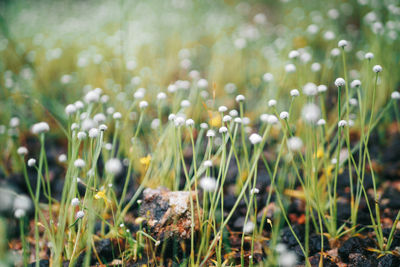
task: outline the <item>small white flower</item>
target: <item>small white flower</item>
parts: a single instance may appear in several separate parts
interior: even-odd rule
[[[50,130],[49,125],[45,122],[41,122],[34,124],[31,129],[31,132],[34,134],[39,134],[47,132]]]
[[[317,94],[318,90],[316,84],[315,84],[311,82],[310,82],[306,84],[305,84],[303,88],[303,93],[308,96],[313,96]]]
[[[293,64],[287,64],[285,67],[285,71],[288,73],[294,73],[296,70],[296,66]]]
[[[296,97],[300,95],[299,91],[297,89],[293,89],[290,91],[290,95],[293,97]]]
[[[95,115],[94,115],[93,119],[95,122],[99,124],[100,123],[102,123],[106,121],[106,117],[103,113],[99,113]]]
[[[232,120],[232,117],[229,115],[225,115],[222,120],[224,122],[228,122]]]
[[[85,214],[84,211],[81,210],[77,212],[76,215],[76,219],[82,219],[83,218]]]
[[[359,80],[353,80],[350,85],[352,87],[350,88],[355,88],[361,86],[361,81]]]
[[[144,109],[148,107],[148,102],[146,101],[140,101],[139,106],[140,109]]]
[[[81,131],[79,133],[78,131],[77,138],[80,140],[84,140],[87,136],[87,134],[85,132]]]
[[[341,87],[345,85],[345,81],[344,79],[339,77],[339,78],[336,79],[335,82],[334,81],[336,87]]]
[[[19,126],[20,122],[20,119],[16,117],[12,117],[10,120],[9,124],[11,128],[15,128]]]
[[[229,115],[232,117],[237,117],[239,114],[237,110],[233,109],[234,110],[229,111]]]
[[[321,64],[317,62],[315,62],[311,64],[311,71],[316,72],[320,71],[321,69]]]
[[[284,120],[284,119],[288,119],[289,115],[289,113],[285,111],[284,111],[280,113],[280,118]]]
[[[71,104],[67,105],[65,109],[65,113],[69,116],[75,113],[77,109],[76,109],[75,105]]]
[[[187,119],[186,122],[186,126],[190,127],[194,126],[195,123],[193,119]]]
[[[134,93],[133,97],[136,99],[140,99],[144,98],[145,93],[145,89],[144,88],[140,88]]]
[[[271,82],[273,79],[274,78],[272,74],[270,73],[265,73],[263,76],[263,80],[266,82]]]
[[[210,129],[210,130],[207,131],[206,136],[209,137],[215,137],[215,131]]]
[[[278,123],[278,118],[274,115],[269,115],[268,118],[268,122],[267,120],[268,124],[274,124]]]
[[[228,131],[227,127],[223,126],[219,128],[219,133],[224,134],[222,133],[226,133]]]
[[[218,109],[219,112],[223,113],[227,111],[229,109],[225,106],[220,106]]]
[[[303,107],[301,112],[303,117],[305,121],[311,123],[315,123],[320,119],[321,113],[320,109],[316,104],[312,103],[308,103]]]
[[[171,121],[175,120],[176,116],[175,114],[171,113],[170,115],[169,113],[168,120]]]
[[[216,190],[217,186],[217,182],[215,178],[211,177],[204,177],[200,179],[199,184],[202,189],[207,192],[212,192]]]
[[[333,165],[337,164],[337,159],[336,158],[332,158],[331,160],[331,164],[333,164]]]
[[[112,158],[108,160],[105,165],[105,171],[110,174],[113,175],[118,175],[122,170],[122,165],[120,160],[116,158]]]
[[[109,100],[109,96],[107,95],[103,95],[103,97],[102,95],[100,99],[102,103],[107,103]]]
[[[242,119],[240,117],[236,117],[234,120],[234,122],[238,124],[242,123]]]
[[[338,127],[343,127],[347,126],[347,121],[343,120],[340,120],[338,123]]]
[[[72,123],[71,126],[71,130],[73,131],[79,128],[79,125],[76,123]]]
[[[82,159],[76,159],[74,162],[74,166],[77,168],[81,168],[85,167],[86,164],[84,160]]]
[[[165,94],[167,93],[161,92],[157,94],[157,98],[158,100],[162,100],[166,99],[167,95]]]
[[[370,60],[374,58],[374,54],[370,52],[369,52],[365,54],[365,59]]]
[[[109,151],[113,150],[112,149],[112,144],[110,143],[106,143],[105,145],[104,143],[104,148]]]
[[[320,119],[317,121],[317,125],[321,126],[326,124],[326,121],[324,119]]]
[[[79,205],[80,204],[80,200],[77,198],[73,198],[71,201],[71,206],[75,207]]]
[[[200,124],[200,128],[203,129],[208,129],[208,124],[203,122],[203,123]]]
[[[278,260],[279,266],[284,267],[291,267],[296,266],[297,262],[297,257],[295,253],[291,251],[288,251],[280,255]]]
[[[256,133],[254,133],[250,135],[249,138],[250,142],[254,145],[260,143],[262,141],[262,137],[258,134]]]
[[[176,116],[174,120],[174,123],[176,127],[182,126],[185,122],[185,119],[181,116]]]
[[[327,89],[328,89],[326,85],[319,85],[317,88],[318,92],[321,93],[327,91]]]
[[[253,194],[258,194],[259,193],[259,189],[258,188],[255,188],[251,189],[250,193]]]
[[[107,125],[103,124],[102,123],[99,127],[99,130],[102,131],[106,131],[108,129]]]
[[[297,50],[293,50],[289,52],[288,56],[290,59],[294,59],[300,56],[300,54]]]
[[[36,159],[32,158],[30,158],[27,163],[28,166],[31,167],[35,166],[36,162]]]
[[[373,67],[373,71],[376,73],[378,73],[382,71],[382,67],[380,65],[376,65]]]
[[[181,105],[182,108],[186,108],[190,106],[191,105],[189,100],[182,100],[180,105]]]
[[[80,110],[84,108],[84,103],[83,102],[78,100],[78,101],[75,102],[74,105],[76,109],[76,110]]]
[[[245,100],[245,96],[243,95],[237,95],[235,100],[237,101],[235,102],[241,102]]]
[[[303,146],[303,144],[302,140],[298,137],[295,136],[290,138],[287,141],[287,143],[289,150],[294,151],[300,151]]]
[[[21,155],[22,156],[28,154],[28,149],[26,147],[22,146],[17,149],[17,154]]]
[[[400,92],[396,91],[395,91],[391,93],[391,98],[395,100],[396,100],[400,99]]]
[[[207,160],[205,161],[204,161],[203,165],[208,168],[213,166],[213,164],[211,160]]]
[[[98,102],[100,98],[100,95],[97,90],[94,90],[90,91],[86,94],[84,98],[85,102],[89,103]]]
[[[338,47],[344,48],[345,47],[349,44],[348,43],[346,40],[340,40],[338,43]]]
[[[14,213],[15,218],[19,219],[25,216],[26,214],[25,210],[23,209],[16,209]]]
[[[349,104],[353,106],[357,106],[358,104],[358,102],[356,98],[353,98],[349,99]]]
[[[268,122],[269,114],[268,114],[264,113],[266,114],[261,114],[260,116],[260,120],[263,122]]]
[[[89,130],[89,137],[92,138],[97,138],[99,134],[99,130],[97,128],[93,128]]]
[[[268,101],[268,106],[271,107],[276,106],[277,102],[275,99],[272,99]]]
[[[336,57],[340,55],[340,49],[336,48],[333,48],[331,51],[331,56]]]
[[[200,79],[197,83],[197,87],[203,89],[207,88],[208,86],[208,81],[205,79]]]
[[[64,154],[60,154],[58,158],[58,161],[61,163],[63,163],[67,161],[67,156]]]
[[[122,118],[122,116],[120,112],[115,112],[113,115],[113,119],[118,120]]]
[[[251,221],[249,221],[243,226],[243,230],[244,234],[248,234],[252,233],[252,230],[253,232],[255,226],[253,222]]]

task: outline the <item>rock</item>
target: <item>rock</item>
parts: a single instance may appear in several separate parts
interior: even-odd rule
[[[342,244],[338,251],[339,255],[344,262],[348,262],[350,253],[363,255],[365,252],[366,245],[364,240],[358,237],[351,237]]]
[[[152,189],[148,188],[143,191],[143,201],[141,205],[139,214],[146,219],[146,225],[151,234],[155,236],[157,239],[162,240],[172,237],[177,238],[182,240],[189,239],[191,235],[191,223],[192,225],[191,215],[190,194],[192,194],[194,207],[195,211],[194,216],[194,227],[195,231],[198,231],[200,226],[196,204],[196,195],[194,192],[178,191],[171,191],[165,188]]]

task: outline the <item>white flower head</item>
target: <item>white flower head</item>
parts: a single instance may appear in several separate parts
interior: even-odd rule
[[[105,165],[105,171],[110,174],[113,175],[117,175],[121,173],[122,169],[123,168],[120,160],[116,158],[112,158],[108,160]]]
[[[223,126],[219,128],[219,133],[224,134],[222,133],[226,133],[228,131],[227,127]]]
[[[300,95],[299,91],[297,89],[293,89],[290,91],[290,95],[293,97],[296,97]]]
[[[345,47],[349,44],[348,43],[346,40],[340,40],[338,43],[338,47],[344,48]]]
[[[269,114],[263,113],[265,114],[261,114],[260,117],[260,119],[261,121],[266,123],[267,121],[268,123]]]
[[[272,74],[270,73],[265,73],[263,76],[263,80],[266,82],[271,82],[273,79],[274,78]]]
[[[247,221],[245,225],[244,223],[243,230],[243,231],[245,234],[249,234],[253,232],[255,226],[253,222],[251,221]]]
[[[243,95],[237,95],[235,100],[237,101],[235,102],[241,102],[245,100],[245,96]]]
[[[208,129],[208,124],[203,122],[203,123],[200,124],[200,128],[203,129]]]
[[[148,107],[148,102],[143,100],[144,101],[140,101],[139,106],[140,109],[144,109]]]
[[[344,127],[348,125],[346,124],[348,124],[346,120],[340,120],[338,123],[338,127]]]
[[[199,185],[204,191],[209,192],[214,192],[216,190],[217,186],[217,182],[215,178],[211,177],[204,177],[199,180]]]
[[[91,103],[98,102],[100,98],[100,95],[98,90],[93,90],[89,91],[85,96],[84,99],[86,103]]]
[[[94,114],[93,120],[97,123],[102,123],[106,121],[106,117],[103,113],[99,113],[95,115]]]
[[[277,102],[275,99],[272,99],[268,101],[268,105],[269,107],[273,107],[276,106]]]
[[[259,193],[259,189],[258,188],[254,188],[252,189],[251,189],[250,193],[254,195],[254,194],[258,194]]]
[[[76,215],[76,219],[82,219],[83,218],[85,214],[83,210],[81,210],[77,212]]]
[[[199,81],[198,79],[197,86],[198,88],[203,89],[207,88],[208,86],[208,81],[205,79],[200,79]]]
[[[76,110],[80,110],[84,108],[84,103],[81,101],[79,100],[75,102],[74,105],[76,109]]]
[[[108,129],[107,125],[103,124],[102,123],[99,127],[99,130],[102,131],[106,131]]]
[[[395,100],[399,100],[400,98],[400,92],[396,91],[395,91],[391,93],[391,98]]]
[[[376,73],[378,73],[382,71],[382,67],[380,65],[376,65],[373,67],[373,71]]]
[[[236,117],[234,120],[234,122],[238,124],[242,123],[242,119],[240,117]]]
[[[294,73],[296,70],[296,66],[293,64],[287,64],[285,67],[285,71],[288,73]]]
[[[280,118],[284,120],[289,118],[289,113],[285,111],[284,111],[282,112],[281,112],[279,116],[280,116]]]
[[[161,92],[157,94],[157,98],[158,100],[162,100],[166,99],[167,95],[165,94],[167,93]]]
[[[358,102],[356,98],[353,98],[349,99],[349,104],[353,106],[357,106],[358,104]]]
[[[77,110],[75,106],[76,105],[70,104],[68,105],[67,105],[65,109],[65,113],[69,116],[75,113]]]
[[[317,125],[321,126],[326,124],[326,121],[324,119],[320,119],[317,121]]]
[[[203,162],[203,165],[208,168],[212,167],[213,165],[212,161],[211,160],[207,160]]]
[[[71,201],[71,206],[75,207],[79,205],[80,204],[80,200],[77,198],[73,198]]]
[[[36,159],[32,158],[31,158],[27,161],[27,165],[30,167],[31,167],[35,166],[36,162]]]
[[[320,109],[316,104],[312,103],[308,103],[303,107],[301,112],[302,114],[302,116],[306,122],[311,123],[315,123],[320,119],[321,113]]]
[[[47,132],[50,130],[49,125],[45,122],[41,122],[34,124],[31,129],[31,132],[34,134],[39,134]]]
[[[185,122],[185,119],[181,116],[176,116],[174,120],[174,123],[176,127],[182,126]]]
[[[87,135],[85,132],[81,131],[77,133],[77,137],[79,140],[83,140],[86,139]]]
[[[351,88],[354,88],[362,86],[361,85],[361,81],[359,80],[353,80],[350,84]]]
[[[207,131],[206,136],[209,137],[215,137],[215,131],[211,129]]]
[[[233,109],[229,111],[229,115],[232,117],[237,117],[239,114],[237,110]]]
[[[22,156],[28,154],[28,149],[26,147],[22,146],[17,149],[17,154]]]
[[[194,126],[195,123],[193,119],[187,119],[186,122],[186,126],[190,127]]]
[[[181,105],[182,108],[186,108],[190,106],[191,105],[189,100],[182,100],[180,105]]]
[[[15,128],[19,126],[20,122],[20,119],[16,117],[12,117],[10,120],[9,124],[11,128]]]
[[[85,167],[86,164],[84,160],[82,159],[76,159],[74,162],[74,166],[77,168],[81,168]]]
[[[170,121],[174,121],[176,117],[176,115],[172,113],[170,115],[169,113],[168,120]]]
[[[300,54],[297,50],[293,50],[289,52],[288,56],[290,59],[294,59],[299,57],[300,55]]]
[[[317,85],[311,82],[308,83],[303,86],[303,93],[308,96],[313,96],[317,94],[318,92]]]
[[[327,86],[322,84],[318,86],[317,89],[319,93],[326,92],[328,88],[327,87]]]
[[[92,138],[97,138],[99,134],[99,129],[95,128],[91,128],[89,131],[89,137]]]
[[[365,59],[370,60],[374,58],[374,54],[370,52],[369,52],[365,54]]]
[[[232,117],[229,115],[225,115],[222,120],[224,122],[228,122],[232,120]]]
[[[278,118],[274,115],[269,115],[268,118],[267,122],[269,123],[267,124],[274,124],[278,123]]]
[[[113,115],[113,119],[118,120],[122,118],[122,114],[119,112],[115,112]]]
[[[16,209],[14,213],[14,217],[18,219],[19,219],[25,216],[26,215],[26,211],[23,209]]]
[[[249,138],[250,142],[254,145],[260,143],[262,141],[262,137],[258,134],[256,133],[254,133],[250,135]]]
[[[67,157],[66,154],[60,154],[58,157],[58,161],[61,163],[63,163],[67,161]]]
[[[303,146],[303,142],[302,139],[296,136],[292,137],[290,137],[287,141],[287,143],[289,150],[294,151],[299,151],[301,150]]]
[[[345,85],[345,81],[344,79],[339,77],[339,78],[336,79],[335,82],[334,81],[336,87],[341,87]]]
[[[229,109],[225,106],[220,106],[218,109],[219,112],[223,113],[227,111]]]

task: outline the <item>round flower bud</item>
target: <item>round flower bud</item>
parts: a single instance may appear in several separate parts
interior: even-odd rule
[[[284,119],[288,119],[289,115],[289,113],[285,111],[284,111],[280,113],[280,118],[284,120]]]
[[[122,116],[120,112],[116,112],[113,114],[113,118],[116,120],[121,119]]]
[[[139,106],[140,109],[144,109],[148,107],[148,102],[146,101],[140,101]]]
[[[27,163],[28,166],[31,167],[35,166],[36,162],[36,159],[32,158],[30,158]]]
[[[250,135],[249,138],[250,142],[254,145],[260,143],[262,141],[262,137],[258,134],[254,133]]]
[[[26,147],[22,146],[17,149],[17,154],[21,155],[22,156],[28,154],[28,149]]]
[[[75,105],[71,104],[67,105],[65,109],[65,113],[69,116],[75,113],[77,109],[76,109]]]
[[[77,212],[76,215],[76,219],[82,219],[83,218],[85,214],[84,211],[81,210]]]
[[[275,99],[272,99],[268,101],[268,106],[271,107],[276,106],[277,102]]]
[[[347,121],[343,120],[340,120],[338,123],[338,127],[343,127],[347,126]]]
[[[223,126],[219,128],[219,133],[224,134],[222,133],[226,133],[228,131],[227,127]]]
[[[79,205],[80,204],[80,200],[77,198],[73,198],[71,201],[71,206],[75,207]]]
[[[50,130],[49,125],[45,122],[41,122],[34,124],[31,129],[31,132],[34,134],[39,134],[47,132]]]
[[[296,97],[300,95],[299,91],[297,89],[293,89],[290,91],[290,95],[293,97]]]
[[[335,86],[337,87],[341,87],[345,85],[345,80],[342,78],[337,78],[335,81]]]
[[[237,95],[235,100],[237,101],[235,102],[241,102],[245,100],[245,96],[241,95]]]
[[[373,71],[376,73],[378,73],[382,71],[382,67],[380,65],[376,65],[373,67]]]
[[[77,168],[81,168],[85,167],[86,164],[84,160],[80,159],[76,159],[74,162],[74,166]]]
[[[338,47],[344,48],[345,47],[349,44],[348,43],[346,40],[340,40],[338,43]]]

